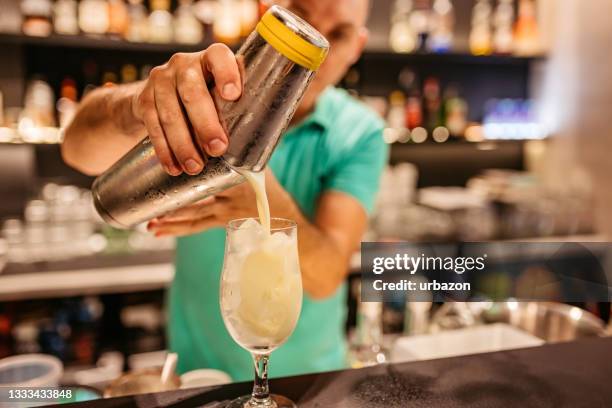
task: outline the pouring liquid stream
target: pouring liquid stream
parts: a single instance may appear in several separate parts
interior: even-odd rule
[[[271,225],[269,203],[267,197],[265,185],[265,171],[256,172],[243,170],[239,172],[247,181],[254,190],[256,197],[256,201],[260,223],[263,227],[268,237],[270,236]]]

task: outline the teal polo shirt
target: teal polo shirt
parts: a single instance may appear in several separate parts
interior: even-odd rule
[[[340,191],[357,199],[368,213],[372,210],[381,174],[387,161],[387,147],[382,138],[383,123],[379,117],[343,90],[329,88],[320,97],[313,113],[301,124],[292,128],[284,135],[272,156],[269,165],[282,186],[288,191],[308,219],[314,219],[318,197],[325,191]],[[216,228],[194,235],[178,239],[176,255],[176,274],[169,293],[169,341],[171,349],[179,354],[179,372],[184,372],[201,368],[215,368],[228,372],[236,382],[253,378],[253,366],[250,354],[235,343],[224,326],[219,305],[219,287],[224,255],[225,229]],[[342,285],[332,297],[317,301],[305,294],[300,317],[296,329],[286,343],[272,353],[269,376],[275,377],[345,368],[346,350],[345,332],[346,310],[346,285]]]

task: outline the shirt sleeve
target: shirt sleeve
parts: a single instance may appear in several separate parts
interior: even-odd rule
[[[382,129],[377,129],[361,139],[350,149],[343,156],[332,168],[330,173],[323,181],[323,191],[339,191],[347,194],[358,200],[368,214],[372,213],[380,184],[380,179],[388,159],[388,146],[384,141],[382,135]]]

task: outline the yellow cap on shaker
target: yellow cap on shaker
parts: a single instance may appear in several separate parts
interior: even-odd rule
[[[329,42],[307,23],[300,18],[286,10],[278,6],[273,6],[264,15],[256,27],[256,31],[273,47],[280,53],[293,62],[313,71],[317,70],[326,58],[329,47]]]

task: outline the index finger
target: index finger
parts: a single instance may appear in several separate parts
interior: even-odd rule
[[[205,74],[209,73],[208,77],[212,76],[214,80],[217,91],[222,98],[229,101],[233,101],[239,98],[242,94],[242,82],[239,65],[235,56],[232,52],[230,48],[223,44],[212,44],[202,55],[202,63]]]

